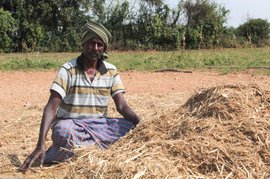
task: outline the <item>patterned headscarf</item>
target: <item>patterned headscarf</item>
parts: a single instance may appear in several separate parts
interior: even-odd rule
[[[101,24],[100,23],[91,21],[86,23],[83,28],[83,32],[81,38],[81,44],[83,44],[88,40],[94,37],[95,36],[97,36],[102,39],[102,40],[105,44],[105,45],[107,48],[112,39],[112,36],[110,32]]]

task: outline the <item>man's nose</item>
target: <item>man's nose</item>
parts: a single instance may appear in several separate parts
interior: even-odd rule
[[[94,45],[94,48],[97,52],[98,48],[98,44],[96,42]]]

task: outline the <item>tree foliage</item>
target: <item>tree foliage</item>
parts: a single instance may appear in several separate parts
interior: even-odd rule
[[[1,43],[0,44],[0,52],[10,52],[14,48],[14,44],[12,42],[12,38],[14,35],[16,28],[16,24],[14,19],[9,11],[4,11],[1,7],[0,9],[0,25],[1,23],[0,30],[0,39]]]
[[[171,7],[162,0],[141,0],[137,1],[127,0],[33,0],[29,1],[23,0],[0,0],[0,20],[2,24],[0,28],[0,37],[1,41],[0,48],[0,52],[14,52],[49,51],[53,52],[68,51],[77,51],[81,49],[80,39],[81,29],[85,22],[94,19],[102,23],[112,32],[113,38],[112,49],[133,49],[146,50],[150,49],[161,50],[190,49],[211,48],[219,46],[228,47],[235,47],[238,36],[244,39],[251,37],[253,44],[267,43],[263,40],[269,39],[269,22],[257,19],[248,21],[237,29],[232,30],[225,27],[226,19],[229,12],[228,10],[211,0],[179,0],[177,7]]]
[[[238,36],[243,37],[250,45],[253,44],[257,46],[258,46],[269,43],[270,36],[270,24],[265,20],[258,18],[256,19],[249,19],[248,21],[241,25],[237,28],[237,32]]]
[[[213,2],[206,0],[196,0],[194,1],[190,0],[182,1],[183,7],[185,11],[187,24],[186,25],[186,43],[188,48],[210,48],[214,46],[218,45],[219,41],[224,30],[224,24],[226,21],[226,17],[229,11]]]
[[[79,41],[80,37],[79,33],[82,25],[86,22],[86,18],[85,14],[89,9],[87,5],[87,1],[85,0],[75,1],[77,0],[64,0],[66,1],[58,0],[35,0],[31,1],[19,0],[5,0],[1,2],[3,9],[10,12],[12,16],[17,22],[18,30],[16,34],[13,38],[14,44],[17,44],[16,51],[35,51],[39,50],[46,51],[67,51],[78,50],[80,47]]]

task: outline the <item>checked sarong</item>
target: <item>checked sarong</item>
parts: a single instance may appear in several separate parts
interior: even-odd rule
[[[52,128],[52,138],[53,144],[46,152],[44,163],[55,163],[62,162],[74,156],[72,149],[75,147],[86,147],[92,144],[98,145],[99,147],[104,149],[108,148],[108,146],[116,141],[126,134],[128,131],[134,127],[133,123],[125,119],[121,118],[100,118],[96,119],[68,119],[58,120],[53,123]]]

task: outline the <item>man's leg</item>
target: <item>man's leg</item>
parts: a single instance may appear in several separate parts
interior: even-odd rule
[[[133,123],[123,118],[98,118],[100,119],[82,120],[76,120],[75,123],[76,123],[84,128],[87,133],[89,133],[97,145],[102,148],[108,148],[109,145],[117,141],[134,127]]]
[[[62,162],[72,157],[73,157],[74,153],[72,152],[72,148],[78,146],[87,146],[91,144],[96,144],[102,148],[108,148],[109,145],[117,141],[134,127],[133,123],[125,119],[121,118],[99,118],[97,119],[82,119],[78,120],[74,119],[60,120],[55,122],[52,127],[52,135],[53,145],[47,150],[44,163]]]
[[[81,146],[81,144],[85,144],[83,145],[94,143],[94,142],[89,134],[85,132],[84,128],[81,127],[77,125],[70,119],[62,119],[64,120],[59,120],[54,123],[52,127],[52,136],[53,144],[46,152],[45,159],[44,163],[52,163],[63,162],[70,158],[74,156],[72,149],[77,146]]]

